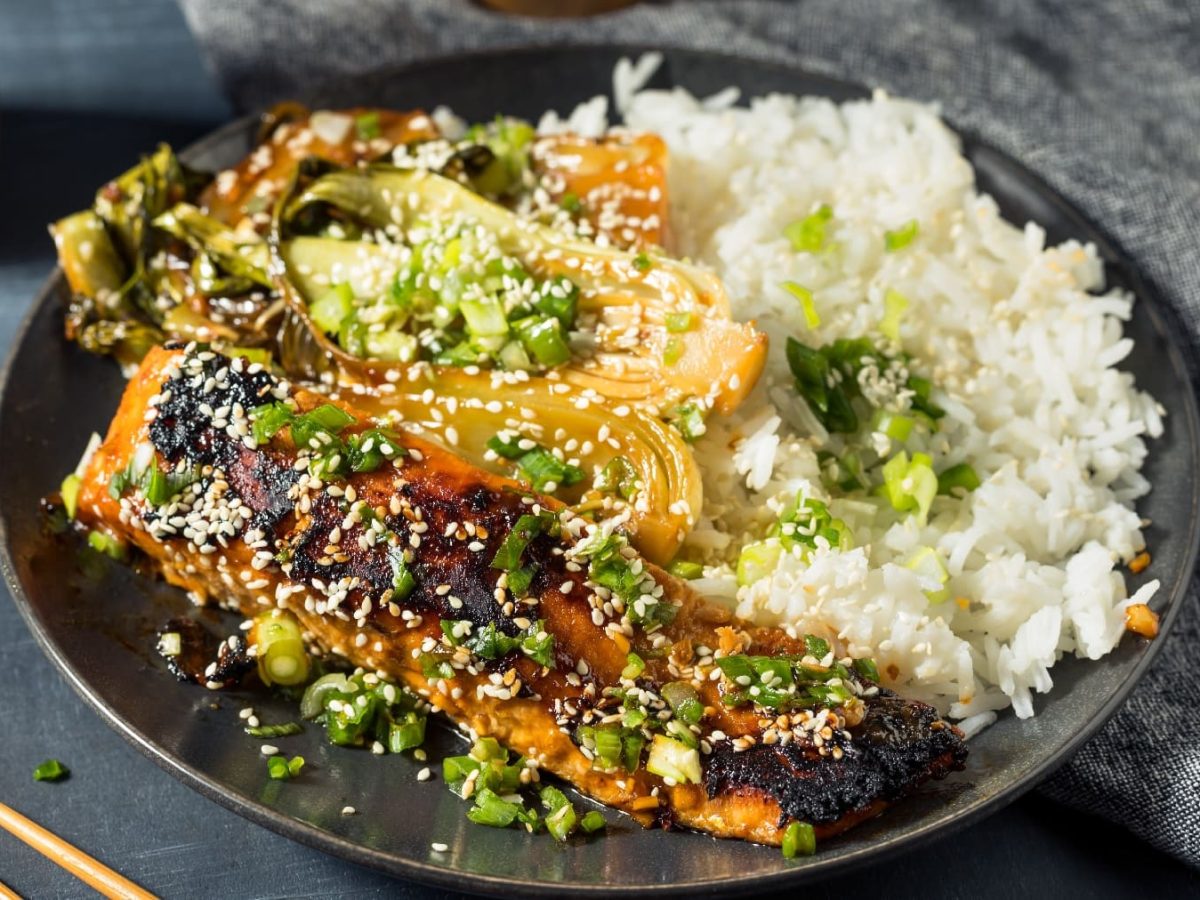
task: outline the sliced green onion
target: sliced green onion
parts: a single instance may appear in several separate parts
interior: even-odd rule
[[[388,558],[392,569],[393,577],[392,586],[393,592],[392,599],[396,601],[402,601],[408,598],[416,587],[416,580],[406,560],[404,548],[396,546],[388,549]]]
[[[616,493],[627,500],[633,499],[637,492],[638,472],[630,461],[624,456],[615,456],[603,468],[594,483],[594,488],[603,493]]]
[[[393,721],[389,723],[387,745],[389,752],[398,753],[420,747],[424,742],[426,730],[426,716],[414,711],[409,711],[403,715],[402,721]]]
[[[884,303],[884,315],[880,322],[879,328],[882,334],[894,343],[900,343],[900,328],[903,317],[910,305],[909,300],[902,294],[890,288],[885,292]]]
[[[864,678],[877,683],[880,681],[880,675],[875,661],[871,658],[864,657],[853,660],[853,666],[856,672]]]
[[[299,756],[294,757],[290,760],[280,754],[268,758],[267,763],[269,778],[276,780],[289,780],[298,776],[301,772],[305,763],[304,758]]]
[[[912,219],[897,229],[885,231],[885,252],[895,252],[908,246],[917,237],[919,230],[919,223],[917,219]]]
[[[782,286],[800,302],[806,325],[810,329],[814,330],[819,327],[821,321],[817,312],[812,292],[808,289],[792,281],[785,281]]]
[[[126,547],[122,542],[105,532],[94,530],[87,534],[87,544],[93,549],[108,556],[113,559],[119,561],[124,560],[126,555]]]
[[[903,444],[910,435],[915,421],[911,417],[896,413],[889,413],[879,410],[874,418],[875,429],[891,439]]]
[[[511,323],[523,346],[538,363],[547,368],[552,368],[568,361],[571,357],[571,351],[562,334],[560,321],[554,317],[531,316]]]
[[[577,828],[577,814],[575,808],[559,790],[551,786],[543,787],[540,795],[542,805],[549,810],[544,823],[548,831],[554,839],[560,842],[566,841],[570,834]]]
[[[645,671],[645,662],[637,653],[631,652],[627,654],[626,664],[621,673],[621,679],[637,679]]]
[[[590,834],[603,829],[607,828],[607,821],[599,811],[593,810],[586,813],[579,822],[580,828],[584,833]]]
[[[826,240],[826,225],[832,217],[832,209],[827,205],[823,204],[815,211],[803,219],[790,223],[784,228],[783,236],[788,239],[795,251],[815,253],[820,251],[824,248]]]
[[[272,402],[255,408],[251,411],[252,433],[258,446],[264,445],[278,432],[290,424],[295,415],[294,411],[284,402]]]
[[[830,644],[826,640],[814,635],[808,634],[804,636],[804,644],[806,649],[806,653],[819,661],[825,657],[830,651]]]
[[[72,473],[62,481],[60,491],[65,511],[69,519],[74,520],[77,512],[78,497],[82,482],[79,476]]]
[[[920,522],[924,524],[934,498],[938,492],[938,480],[932,469],[931,460],[926,454],[915,453],[910,461],[905,451],[901,451],[884,464],[882,471],[884,482],[879,491],[887,498],[894,509],[899,512],[916,512]]]
[[[36,781],[59,781],[68,777],[70,773],[69,769],[56,759],[51,758],[44,761],[35,768],[33,772],[33,779]]]
[[[687,332],[691,330],[695,327],[695,314],[689,311],[668,313],[665,317],[665,324],[668,332],[677,333]]]
[[[653,264],[649,256],[645,252],[640,252],[634,257],[633,264],[636,270],[644,274],[651,268]]]
[[[512,530],[505,538],[494,557],[491,567],[511,572],[519,567],[521,557],[531,541],[545,530],[546,524],[541,516],[526,514],[519,517]]]
[[[349,283],[340,283],[332,287],[312,302],[309,306],[308,312],[315,325],[327,334],[338,335],[343,323],[354,311],[353,292]]]
[[[270,725],[251,726],[244,729],[246,734],[250,736],[264,739],[291,736],[301,733],[303,729],[299,723],[292,722]]]
[[[341,673],[331,673],[320,677],[307,687],[300,702],[300,713],[303,719],[314,719],[325,711],[326,702],[333,696],[348,691],[348,681],[347,676]]]
[[[938,494],[952,494],[957,488],[969,493],[978,488],[981,483],[979,476],[971,465],[966,463],[962,463],[950,467],[938,475]]]
[[[741,586],[753,584],[770,575],[775,571],[782,553],[782,546],[776,541],[750,543],[743,547],[739,556],[736,569],[737,583]]]
[[[786,858],[790,859],[800,855],[806,856],[814,854],[816,850],[816,843],[815,830],[811,824],[802,822],[792,822],[785,831],[781,847],[782,855]]]
[[[661,691],[662,696],[678,718],[688,725],[697,725],[704,716],[704,707],[694,686],[688,682],[678,681],[665,684]]]
[[[373,111],[355,116],[355,121],[356,133],[359,140],[364,141],[369,141],[380,136],[381,134],[380,120],[378,112]]]
[[[662,357],[664,365],[671,366],[676,364],[682,356],[685,348],[683,343],[678,337],[670,337],[666,342]]]
[[[674,423],[685,439],[690,442],[698,440],[707,430],[704,421],[704,415],[700,408],[693,402],[676,407]]]
[[[699,784],[702,780],[701,764],[698,750],[678,740],[656,733],[653,737],[646,767],[649,772],[665,778],[670,778],[679,783],[692,783]]]
[[[259,675],[267,685],[275,684],[290,686],[302,684],[309,678],[310,662],[298,623],[292,615],[281,610],[272,610],[256,617],[252,632]]]
[[[671,574],[679,578],[687,580],[692,580],[702,577],[703,573],[703,565],[699,563],[681,559],[674,559],[667,565],[666,570]]]
[[[578,195],[572,192],[565,192],[560,199],[560,206],[569,212],[576,214],[582,211],[583,205]]]
[[[933,547],[920,547],[907,562],[906,567],[913,571],[924,581],[939,584],[940,588],[924,591],[932,603],[941,603],[950,597],[950,589],[945,586],[950,578],[949,573],[940,555]]]
[[[474,792],[475,806],[468,811],[467,816],[474,823],[491,827],[507,827],[515,821],[521,808],[518,804],[505,800],[489,788],[485,787]]]

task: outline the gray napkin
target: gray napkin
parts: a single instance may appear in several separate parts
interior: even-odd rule
[[[1200,372],[1200,6],[1187,0],[1121,0],[966,3],[949,0],[702,0],[643,3],[619,12],[583,20],[543,20],[501,15],[462,0],[279,0],[252,4],[233,0],[180,0],[186,16],[233,101],[248,110],[343,74],[469,49],[535,44],[618,42],[709,49],[785,61],[920,99],[939,100],[950,120],[1026,163],[1106,229],[1178,315],[1192,373]],[[1200,863],[1200,592],[1194,581],[1184,611],[1154,666],[1118,715],[1041,789],[1056,800],[1119,822],[1153,844],[1197,867]]]

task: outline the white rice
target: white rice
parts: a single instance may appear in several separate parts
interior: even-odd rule
[[[705,505],[688,547],[711,562],[696,587],[754,620],[837,637],[850,654],[874,655],[891,686],[933,703],[977,732],[1010,704],[1019,717],[1034,715],[1033,693],[1051,689],[1051,666],[1066,653],[1096,659],[1111,651],[1123,635],[1125,606],[1147,600],[1158,586],[1151,581],[1130,600],[1118,565],[1143,549],[1142,524],[1132,503],[1150,489],[1140,472],[1148,438],[1162,433],[1161,409],[1117,366],[1132,344],[1121,335],[1134,298],[1120,291],[1104,291],[1102,267],[1093,248],[1072,242],[1048,248],[1040,226],[1015,227],[1002,219],[992,198],[978,193],[958,141],[930,107],[885,96],[839,105],[823,99],[773,95],[734,109],[735,90],[701,101],[685,93],[641,90],[658,60],[645,58],[616,69],[613,94],[628,126],[661,134],[671,149],[670,189],[675,250],[712,267],[728,288],[736,318],[754,319],[772,340],[766,375],[747,403],[731,418],[713,417],[696,453],[704,472]],[[884,294],[891,287],[909,299],[900,340],[916,371],[934,380],[936,402],[948,411],[936,435],[908,440],[908,449],[932,453],[936,470],[967,460],[984,482],[964,499],[938,498],[924,528],[875,497],[831,498],[821,485],[816,455],[827,435],[795,392],[782,350],[789,334],[815,346],[840,337],[879,336]],[[853,529],[854,550],[819,549],[809,560],[785,554],[772,575],[739,590],[732,568],[744,543],[761,539],[784,503],[801,491],[824,500]],[[828,253],[795,252],[781,232],[822,204],[832,207]],[[927,584],[903,564],[922,546],[935,547],[949,571],[950,600],[931,604]],[[607,126],[607,105],[599,97],[577,108],[565,122],[549,116],[542,125],[598,134]],[[812,290],[822,323],[807,330],[799,303],[780,285],[794,281]],[[884,231],[918,219],[919,237],[900,253],[884,253]]]

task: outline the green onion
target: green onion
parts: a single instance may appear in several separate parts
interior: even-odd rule
[[[879,410],[874,418],[875,428],[878,432],[885,434],[887,437],[900,443],[905,442],[910,435],[915,421],[911,417],[896,413],[889,413]]]
[[[917,237],[919,230],[919,223],[917,219],[912,219],[897,229],[885,231],[885,252],[895,252],[906,247]]]
[[[78,497],[81,485],[81,478],[73,472],[62,481],[60,491],[64,508],[69,519],[74,520],[77,512]]]
[[[124,560],[126,555],[126,547],[122,542],[105,532],[94,530],[87,534],[87,544],[93,549],[108,556],[113,559],[119,561]]]
[[[354,310],[353,291],[348,283],[340,283],[332,287],[312,302],[309,306],[308,312],[315,325],[327,334],[338,335],[344,323]]]
[[[264,445],[276,434],[291,423],[295,413],[285,402],[272,402],[255,408],[251,411],[252,433],[257,445]]]
[[[637,679],[645,671],[645,662],[638,654],[631,652],[627,654],[626,664],[621,673],[621,679]]]
[[[880,681],[880,675],[876,664],[873,659],[864,657],[853,660],[853,666],[856,672],[864,678],[877,683]]]
[[[691,312],[687,311],[668,313],[665,317],[665,325],[668,332],[677,333],[687,332],[693,329],[695,322],[695,315]]]
[[[685,348],[683,342],[678,338],[673,336],[668,339],[665,345],[662,358],[664,364],[668,366],[672,366],[676,364],[682,356]]]
[[[806,288],[792,281],[786,281],[782,284],[786,290],[799,300],[807,327],[812,330],[819,328],[821,320],[817,312],[812,292]]]
[[[410,711],[404,714],[401,722],[393,721],[389,723],[387,745],[389,752],[398,753],[421,746],[424,742],[426,726],[426,716],[414,711]]]
[[[898,344],[900,340],[900,327],[904,314],[910,306],[908,299],[899,292],[889,288],[885,293],[884,302],[884,315],[880,322],[879,328],[881,333],[891,341]]]
[[[348,691],[348,679],[343,673],[331,673],[320,677],[307,687],[300,702],[300,713],[303,719],[314,719],[325,711],[326,702],[333,696]]]
[[[515,821],[521,808],[518,804],[503,799],[490,789],[485,787],[474,792],[475,806],[468,811],[467,816],[474,823],[491,827],[507,827]]]
[[[358,139],[362,141],[369,141],[381,135],[380,120],[378,112],[373,111],[359,115],[355,119],[355,126]]]
[[[560,206],[569,212],[576,214],[582,211],[583,205],[578,195],[572,192],[565,192],[560,200]]]
[[[665,778],[670,778],[679,783],[701,783],[702,779],[701,763],[698,750],[678,740],[656,733],[653,737],[646,767],[649,772]]]
[[[392,598],[396,601],[402,601],[408,598],[416,587],[416,580],[407,562],[404,547],[389,547],[387,555],[392,569],[393,577],[392,585],[393,593]]]
[[[291,736],[302,732],[302,726],[294,721],[271,725],[245,727],[245,733],[250,736],[264,739]]]
[[[811,824],[800,822],[792,822],[785,831],[781,847],[782,855],[786,858],[791,859],[799,855],[809,856],[815,853],[816,847],[815,830]]]
[[[952,494],[957,488],[967,493],[973,491],[980,486],[981,482],[978,475],[972,466],[966,463],[962,463],[950,467],[938,475],[937,481],[939,494]]]
[[[302,771],[305,761],[303,757],[298,756],[288,760],[285,756],[277,755],[268,758],[267,763],[269,778],[276,780],[289,780],[298,776]]]
[[[536,565],[531,564],[513,569],[507,573],[507,587],[514,597],[519,599],[526,595],[537,569]]]
[[[677,717],[685,723],[691,725],[698,724],[704,715],[704,707],[695,688],[688,682],[678,681],[665,684],[661,691],[662,697],[668,704]]]
[[[926,596],[934,603],[941,603],[950,597],[950,589],[946,585],[950,578],[949,573],[940,555],[934,548],[926,546],[918,549],[905,565],[919,576],[923,581],[935,583],[942,586],[933,590],[925,590]]]
[[[538,620],[530,626],[525,637],[521,638],[520,649],[525,655],[542,666],[549,668],[554,668],[554,652],[555,640],[554,635],[546,631],[544,620]]]
[[[938,492],[938,480],[932,469],[930,456],[916,452],[910,461],[905,451],[901,451],[883,466],[882,472],[884,481],[879,490],[882,495],[887,498],[894,509],[899,512],[916,512],[919,521],[924,524],[933,500]]]
[[[702,564],[681,559],[674,559],[667,565],[666,569],[669,573],[679,578],[690,580],[702,577],[703,573],[703,568]]]
[[[520,566],[520,559],[530,542],[546,529],[544,517],[526,514],[519,517],[512,530],[505,538],[494,557],[491,566],[495,568],[511,572]]]
[[[615,456],[603,468],[594,483],[594,488],[603,493],[616,493],[627,500],[633,499],[637,492],[638,472],[630,461],[625,456]]]
[[[645,252],[640,252],[634,257],[633,264],[637,272],[645,273],[651,268],[653,264],[649,256]]]
[[[803,219],[791,223],[784,228],[783,236],[788,239],[795,251],[815,253],[820,251],[824,248],[826,240],[826,225],[832,217],[832,209],[827,205],[822,204],[816,211]]]
[[[693,442],[699,439],[706,431],[704,420],[704,415],[700,408],[693,402],[676,407],[674,422],[686,441]]]
[[[303,684],[309,678],[310,660],[304,645],[299,625],[291,614],[280,610],[272,610],[256,617],[252,631],[253,643],[256,648],[256,659],[259,675],[267,685],[276,684],[287,686]]]
[[[552,317],[531,316],[512,323],[513,328],[524,347],[537,362],[547,368],[552,368],[568,361],[571,357],[571,351],[563,336],[560,320]]]
[[[33,772],[33,779],[36,781],[59,781],[69,777],[70,771],[61,762],[56,759],[47,759],[37,766]]]
[[[607,828],[607,821],[599,811],[593,810],[586,813],[580,821],[579,825],[581,830],[585,833],[590,834],[603,829]]]
[[[830,651],[830,644],[826,640],[814,635],[808,634],[804,636],[804,643],[807,654],[819,661],[825,657]]]
[[[753,584],[773,573],[782,554],[782,548],[779,542],[754,542],[744,546],[740,552],[736,568],[737,583],[741,586]]]
[[[575,829],[577,825],[577,814],[574,807],[562,792],[552,786],[542,787],[540,794],[541,804],[549,811],[545,819],[545,823],[547,830],[555,840],[562,842],[566,840]]]

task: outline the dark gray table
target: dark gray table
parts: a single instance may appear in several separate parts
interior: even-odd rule
[[[54,261],[43,224],[86,203],[95,187],[161,139],[181,146],[217,123],[227,112],[202,69],[176,10],[162,0],[108,0],[104,4],[73,0],[6,0],[0,9],[0,109],[0,185],[0,353],[7,353],[17,326]],[[183,787],[124,743],[77,698],[43,657],[4,589],[0,590],[0,799],[157,893],[172,897],[277,897],[388,896],[430,898],[450,895],[400,883],[305,848],[249,823]],[[805,892],[810,897],[884,895],[892,897],[1193,896],[1200,894],[1200,875],[1151,849],[1115,826],[1030,795],[989,820],[902,858]],[[88,897],[92,892],[19,842],[0,832],[0,879],[26,897]],[[61,758],[74,774],[62,784],[33,783],[31,769],[49,755]],[[110,28],[100,39],[87,33],[104,25],[93,13],[100,5],[108,9]],[[30,66],[61,67],[40,80],[27,70]],[[107,114],[81,114],[82,108],[109,110]]]

